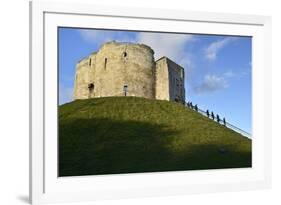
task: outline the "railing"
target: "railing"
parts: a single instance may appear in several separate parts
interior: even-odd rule
[[[185,103],[185,107],[186,106],[189,108],[194,110],[195,111],[196,111],[202,115],[213,120],[218,123],[222,125],[227,127],[227,128],[231,129],[236,132],[248,138],[251,138],[251,134],[233,125],[228,122],[227,123],[224,117],[223,120],[219,118],[218,120],[217,116],[212,117],[210,112],[208,116],[207,112],[201,109],[196,105],[192,105],[192,104]]]

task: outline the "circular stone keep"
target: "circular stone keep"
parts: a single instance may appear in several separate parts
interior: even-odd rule
[[[83,99],[96,97],[119,96],[133,96],[149,98],[155,98],[155,68],[154,53],[152,49],[146,45],[140,44],[124,43],[110,42],[104,44],[99,50],[81,61],[77,64],[74,94],[74,99]]]

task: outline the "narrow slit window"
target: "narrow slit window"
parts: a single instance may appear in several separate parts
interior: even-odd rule
[[[123,86],[124,96],[127,96],[128,89],[128,85],[124,84],[126,85]]]
[[[91,57],[89,60],[89,66],[91,66]]]
[[[104,69],[106,69],[107,63],[107,58],[105,58],[104,67]]]

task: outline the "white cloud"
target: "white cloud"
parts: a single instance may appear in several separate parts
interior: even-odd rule
[[[237,72],[236,73],[231,70],[227,71],[228,72],[223,73],[223,77],[228,79],[233,78],[239,79],[244,77],[250,74],[251,73],[251,69],[245,68],[244,67],[243,71]]]
[[[185,64],[190,64],[190,61],[189,56],[184,55],[187,53],[184,50],[187,42],[191,42],[195,39],[193,35],[185,34],[168,34],[162,33],[158,34],[152,33],[148,33],[142,32],[144,33],[140,33],[137,37],[137,42],[145,44],[149,46],[153,49],[155,53],[154,55],[156,60],[163,56],[170,58],[175,61],[178,61],[178,63]]]
[[[205,55],[208,60],[215,60],[217,57],[218,52],[226,46],[231,42],[232,42],[238,38],[235,37],[226,37],[221,40],[218,40],[210,44],[205,50]]]
[[[231,70],[228,71],[223,74],[224,77],[229,78],[235,77],[237,75]]]
[[[78,31],[84,40],[89,41],[97,41],[102,40],[102,37],[104,36],[99,35],[99,33],[94,30],[90,30],[82,29],[83,30],[78,30]]]
[[[236,73],[231,70],[229,70],[219,75],[211,74],[209,74],[205,75],[203,81],[198,85],[194,87],[194,91],[198,94],[208,93],[223,89],[229,87],[229,82],[231,79],[235,79],[240,78],[249,74],[249,71],[247,70],[241,73]]]
[[[198,94],[200,94],[212,92],[223,89],[228,87],[228,84],[226,78],[224,77],[219,76],[215,75],[209,75],[209,74],[205,76],[203,82],[199,85],[194,88],[194,91]]]
[[[96,43],[100,46],[101,45],[106,42],[110,41],[127,42],[134,42],[135,40],[135,39],[128,35],[125,35],[124,32],[118,31],[105,31],[90,29],[80,29],[82,30],[78,30],[78,31],[84,40],[89,42]]]
[[[145,44],[151,47],[155,52],[154,56],[156,60],[163,56],[165,56],[171,59],[186,68],[190,69],[192,66],[191,54],[185,51],[186,43],[194,41],[195,39],[194,35],[188,34],[172,34],[162,33],[140,32],[135,35],[129,35],[122,31],[104,31],[88,29],[78,30],[83,39],[88,42],[97,43],[99,46],[106,42],[110,41],[125,42],[140,43]]]

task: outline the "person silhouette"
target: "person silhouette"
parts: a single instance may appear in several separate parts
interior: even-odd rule
[[[218,114],[216,115],[217,121],[219,124],[220,122],[220,118]]]
[[[223,122],[224,126],[226,126],[226,122],[225,118],[223,118]]]
[[[215,117],[213,112],[212,110],[211,115],[212,119],[214,120]]]
[[[206,112],[207,117],[209,118],[210,114],[208,109]]]

